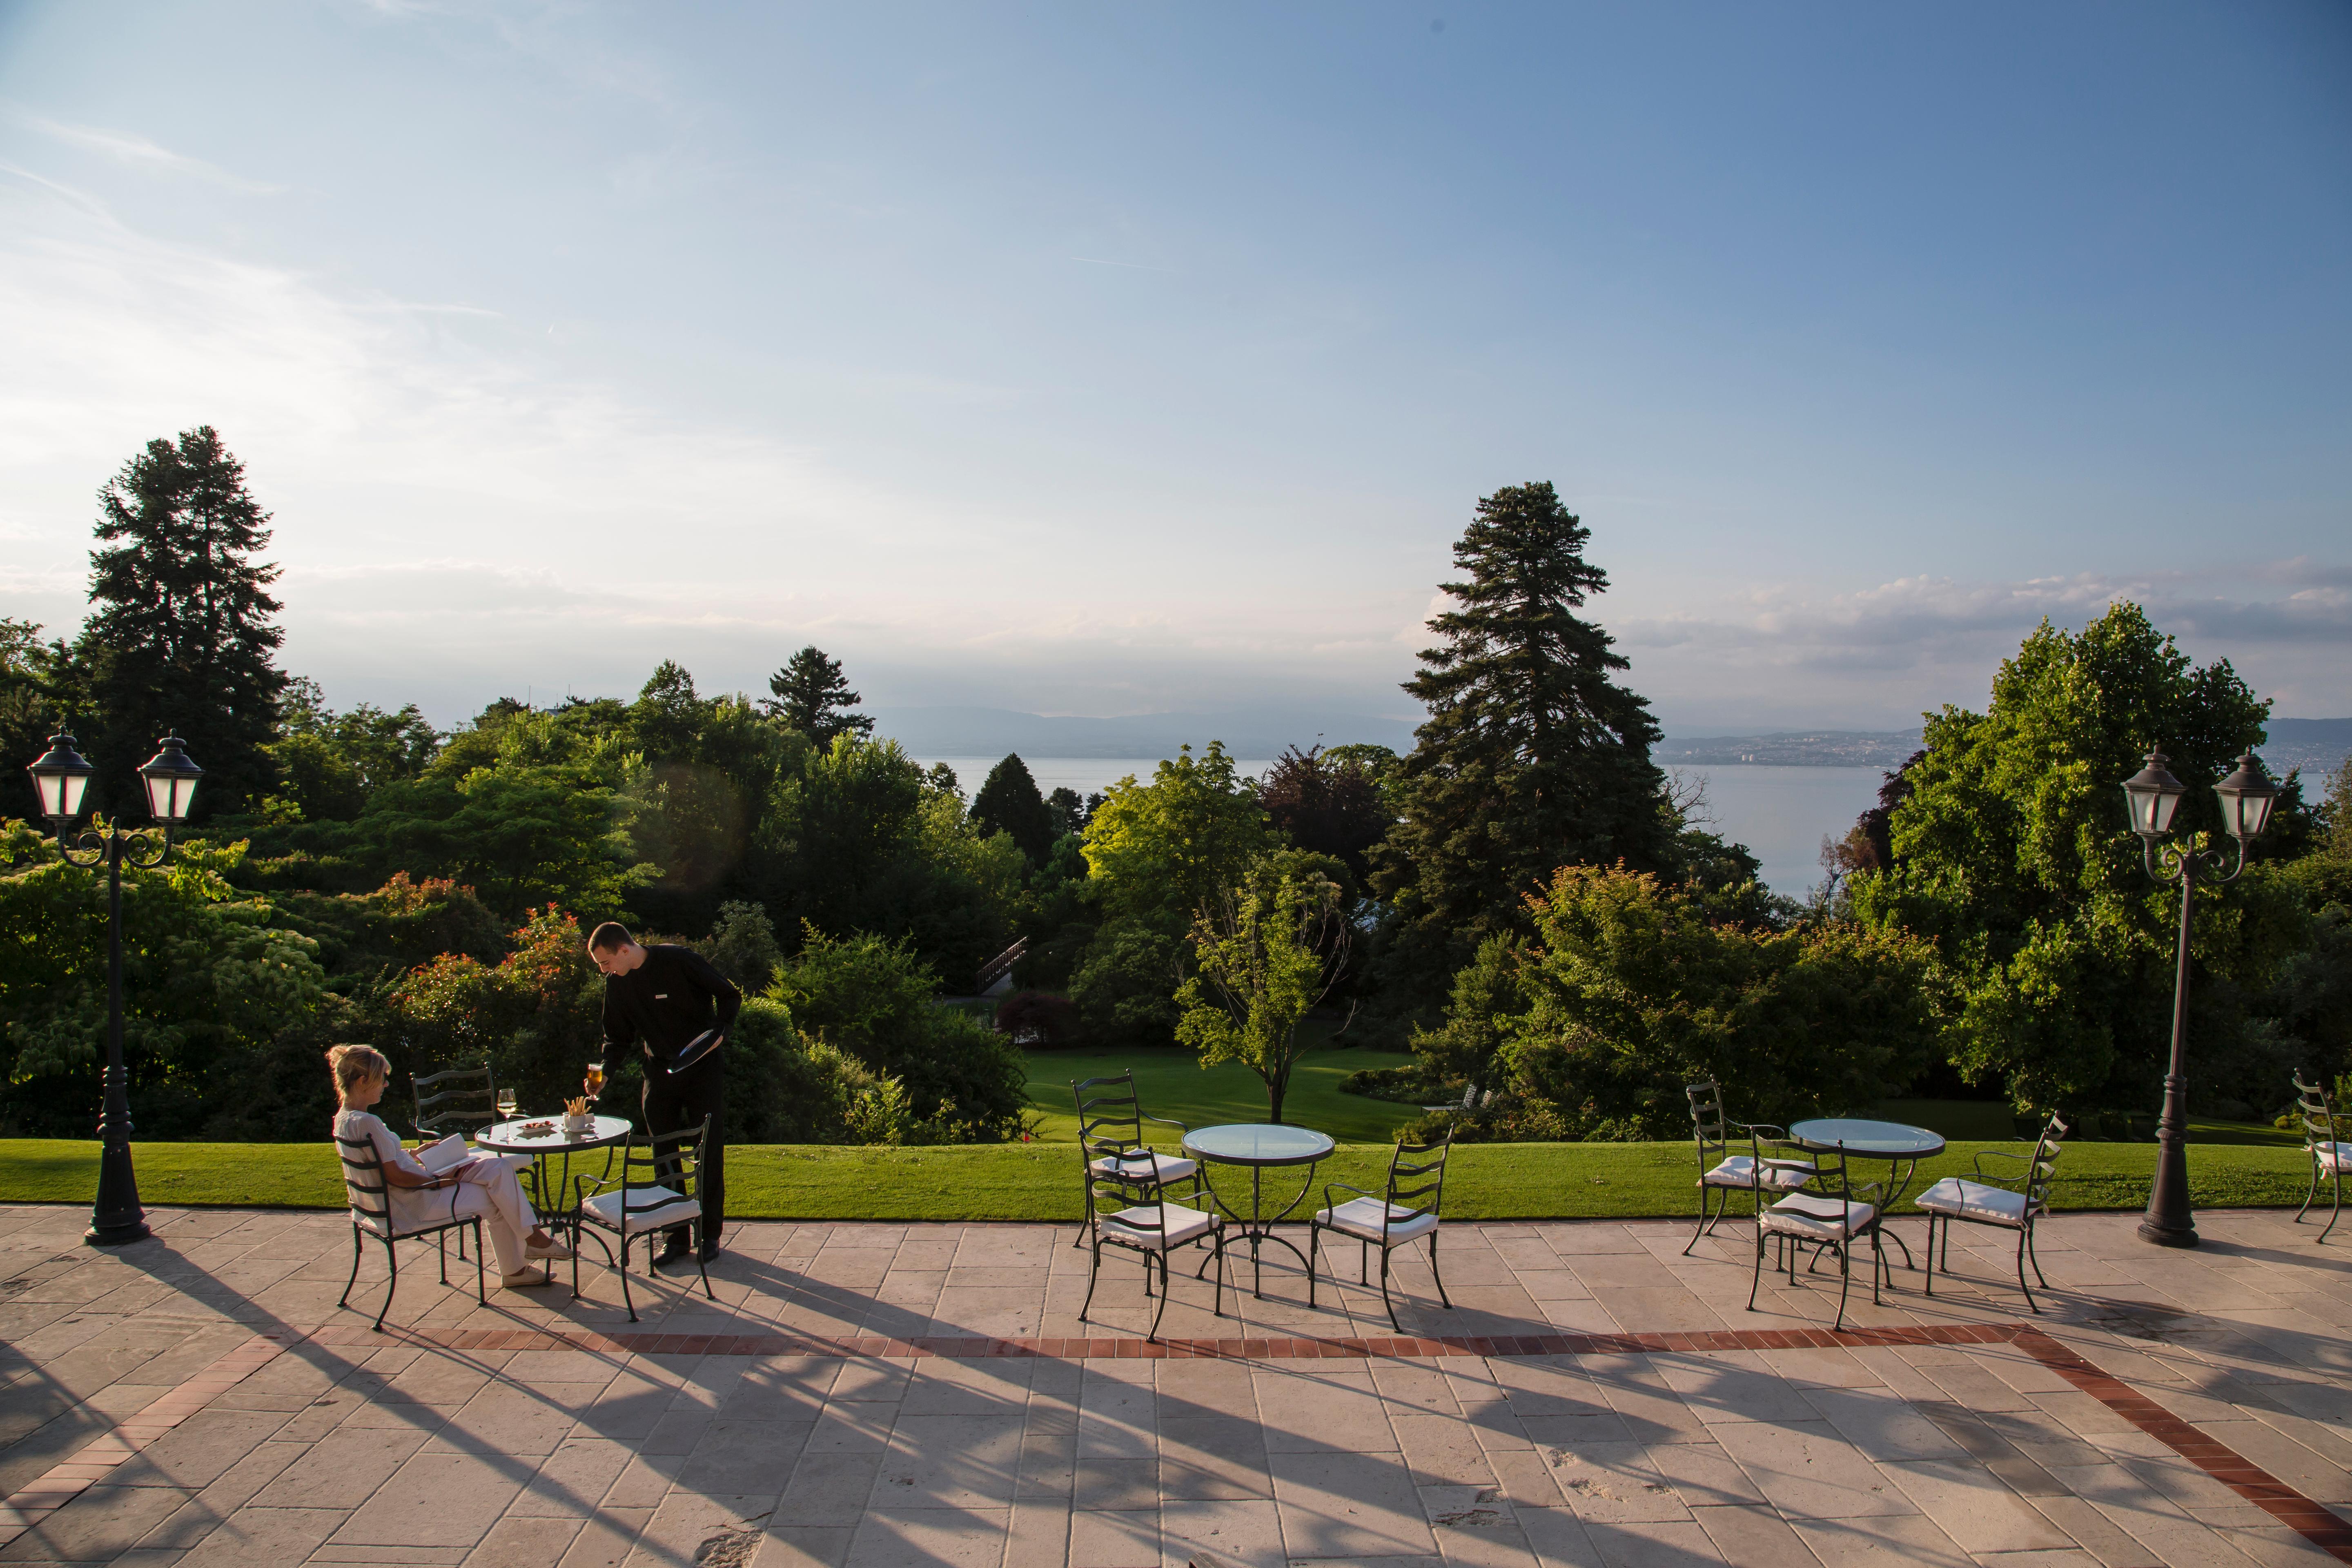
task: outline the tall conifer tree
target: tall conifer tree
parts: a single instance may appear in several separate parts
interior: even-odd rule
[[[861,703],[860,694],[849,689],[839,662],[813,646],[803,647],[769,679],[772,699],[762,700],[762,709],[803,733],[820,747],[830,747],[835,737],[845,732],[869,736],[876,723],[872,717],[849,711]]]
[[[130,772],[152,755],[157,738],[176,731],[206,773],[195,804],[201,816],[250,808],[276,774],[263,748],[275,735],[287,678],[273,663],[284,634],[272,621],[281,605],[267,590],[280,574],[274,564],[254,559],[270,542],[269,518],[246,488],[244,468],[207,425],[151,443],[102,489],[89,594],[93,605],[75,653],[95,723],[85,722],[108,809],[139,816],[144,811]]]
[[[1549,481],[1502,489],[1477,502],[1475,518],[1453,551],[1464,580],[1442,584],[1455,605],[1428,623],[1442,641],[1421,654],[1422,671],[1403,688],[1428,707],[1414,752],[1402,763],[1404,816],[1381,850],[1374,884],[1409,921],[1406,959],[1437,984],[1485,936],[1518,928],[1526,918],[1521,900],[1564,864],[1627,862],[1637,869],[1658,868],[1671,854],[1672,824],[1663,805],[1663,777],[1649,755],[1660,734],[1645,700],[1612,679],[1629,666],[1606,632],[1572,613],[1608,586],[1605,574],[1582,555],[1590,532],[1563,505]]]
[[[1033,864],[1042,864],[1050,857],[1057,832],[1054,816],[1023,760],[1016,754],[1009,754],[992,769],[971,805],[971,818],[983,833],[1006,832]]]

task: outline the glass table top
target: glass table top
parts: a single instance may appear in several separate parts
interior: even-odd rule
[[[1792,1139],[1808,1146],[1827,1149],[1842,1144],[1849,1153],[1907,1159],[1931,1157],[1944,1151],[1947,1140],[1932,1131],[1906,1124],[1864,1119],[1827,1118],[1799,1121],[1789,1128]]]
[[[564,1131],[560,1116],[527,1118],[484,1126],[472,1135],[476,1145],[519,1151],[588,1147],[621,1141],[628,1135],[634,1124],[625,1118],[596,1115],[593,1129],[573,1134]],[[528,1131],[551,1123],[544,1131]]]
[[[1222,1163],[1248,1165],[1274,1165],[1311,1163],[1330,1154],[1336,1142],[1328,1135],[1304,1128],[1281,1124],[1227,1124],[1195,1130],[1184,1138],[1185,1150],[1202,1158]]]

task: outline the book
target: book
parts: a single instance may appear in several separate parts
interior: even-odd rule
[[[452,1133],[433,1143],[415,1150],[414,1155],[429,1173],[437,1176],[471,1163],[475,1155],[461,1134]]]

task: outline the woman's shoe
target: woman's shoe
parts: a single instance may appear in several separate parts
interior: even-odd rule
[[[553,1282],[551,1274],[541,1268],[526,1268],[501,1276],[501,1288],[509,1289],[541,1288],[550,1285]]]
[[[533,1262],[568,1259],[573,1257],[573,1248],[560,1240],[551,1238],[545,1243],[527,1242],[526,1258]]]

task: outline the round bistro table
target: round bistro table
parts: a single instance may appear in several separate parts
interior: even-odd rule
[[[560,1117],[525,1118],[484,1126],[472,1135],[476,1146],[504,1154],[527,1154],[534,1160],[535,1180],[543,1208],[550,1188],[548,1181],[550,1161],[560,1154],[562,1163],[553,1188],[559,1202],[569,1185],[572,1153],[618,1144],[629,1138],[635,1125],[626,1118],[595,1115],[591,1130],[576,1133],[565,1132]],[[530,1134],[522,1129],[551,1121],[550,1131]],[[569,1226],[568,1217],[558,1215],[555,1223]],[[544,1225],[549,1217],[543,1211],[539,1217]]]
[[[1294,1211],[1312,1189],[1314,1167],[1333,1152],[1336,1141],[1322,1132],[1286,1124],[1220,1124],[1189,1132],[1183,1140],[1184,1151],[1203,1163],[1245,1168],[1251,1173],[1250,1204],[1246,1215],[1225,1199],[1212,1182],[1204,1182],[1214,1203],[1236,1222],[1240,1234],[1249,1241],[1253,1259],[1253,1295],[1262,1300],[1261,1245],[1268,1241],[1291,1250],[1304,1269],[1307,1259],[1292,1243],[1273,1233],[1273,1225]],[[1267,1169],[1306,1166],[1306,1178],[1296,1196],[1270,1215],[1264,1207],[1263,1179]]]
[[[1889,1190],[1880,1206],[1881,1214],[1889,1214],[1904,1196],[1920,1161],[1943,1153],[1948,1141],[1932,1131],[1905,1124],[1864,1119],[1824,1118],[1797,1122],[1788,1129],[1792,1141],[1811,1151],[1829,1152],[1842,1149],[1848,1157],[1888,1162],[1890,1168]],[[1916,1267],[1898,1232],[1885,1231],[1905,1252],[1906,1267]]]

